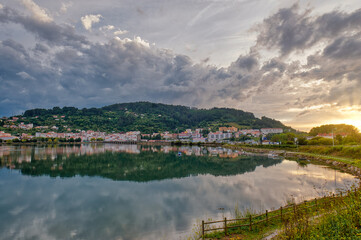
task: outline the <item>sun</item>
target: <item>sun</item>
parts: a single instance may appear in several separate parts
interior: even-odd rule
[[[345,124],[352,125],[356,127],[361,133],[361,116],[357,119],[350,119],[336,120],[331,123],[338,124]]]

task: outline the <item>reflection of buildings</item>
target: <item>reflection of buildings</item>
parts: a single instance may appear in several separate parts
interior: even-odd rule
[[[138,154],[142,151],[160,152],[169,153],[176,153],[180,152],[185,155],[206,156],[217,156],[223,158],[234,158],[245,154],[244,152],[234,151],[230,149],[219,147],[183,146],[179,147],[171,146],[149,146],[118,144],[81,144],[79,145],[68,145],[53,147],[48,145],[46,146],[37,146],[33,147],[29,146],[0,146],[0,155],[1,165],[7,165],[13,162],[30,162],[33,160],[54,160],[60,157],[63,159],[72,155],[78,156],[98,154],[106,152],[121,152],[133,154]]]

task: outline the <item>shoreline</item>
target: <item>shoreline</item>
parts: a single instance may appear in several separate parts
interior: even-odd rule
[[[139,142],[135,143],[99,142],[65,142],[51,143],[45,142],[27,143],[23,143],[0,143],[0,146],[40,146],[60,146],[64,145],[77,146],[84,144],[116,144],[148,146],[154,146],[171,145],[175,147],[183,146],[212,147],[219,147],[226,148],[234,150],[239,150],[259,154],[270,154],[268,153],[276,154],[282,156],[286,159],[293,161],[308,163],[313,164],[320,165],[348,173],[360,180],[361,178],[361,169],[355,165],[359,161],[358,159],[344,158],[339,158],[331,156],[315,154],[311,153],[303,152],[294,152],[286,150],[280,149],[259,148],[255,147],[212,143],[187,144],[170,142]],[[258,236],[254,239],[260,239],[265,236],[263,230],[257,234],[256,232],[245,233],[254,236]],[[220,238],[223,239],[232,239],[231,236]],[[359,190],[360,186],[360,182],[357,187]],[[265,228],[265,230],[270,230],[269,228]],[[232,236],[234,237],[238,235],[237,234]],[[281,228],[275,228],[279,230]]]
[[[153,146],[160,146],[164,145],[171,146],[186,146],[221,147],[228,148],[234,150],[240,150],[254,153],[265,154],[274,153],[278,155],[282,156],[286,158],[292,158],[289,160],[305,160],[315,164],[327,166],[350,174],[360,179],[361,179],[361,168],[352,164],[357,161],[361,161],[350,158],[336,157],[328,155],[315,154],[311,153],[303,152],[296,152],[282,149],[266,148],[264,147],[260,148],[248,146],[232,145],[225,144],[219,143],[198,143],[168,142],[164,141],[154,142],[145,142],[139,141],[141,142],[59,142],[55,143],[43,142],[28,142],[8,143],[4,142],[0,143],[0,146],[25,146],[52,145],[50,146],[59,145],[70,145],[93,144],[119,144],[130,145]]]

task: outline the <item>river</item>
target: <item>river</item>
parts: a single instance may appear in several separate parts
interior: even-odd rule
[[[351,175],[323,166],[296,162],[281,158],[270,158],[222,148],[198,147],[147,146],[108,144],[81,144],[58,146],[0,146],[0,196],[0,239],[163,239],[186,239],[194,233],[196,224],[203,220],[234,216],[235,208],[259,211],[277,208],[293,200],[298,202],[347,188],[354,184],[358,184],[358,180]]]

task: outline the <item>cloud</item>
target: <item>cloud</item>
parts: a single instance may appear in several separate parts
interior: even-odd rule
[[[24,79],[35,80],[35,78],[34,78],[27,73],[25,72],[20,72],[15,75],[17,75]]]
[[[317,16],[311,16],[312,10],[308,9],[301,11],[298,4],[295,4],[289,8],[280,9],[277,13],[267,18],[261,23],[256,26],[252,29],[258,33],[257,40],[257,47],[271,49],[279,49],[280,53],[284,56],[289,54],[293,51],[301,51],[313,46],[321,41],[328,41],[340,36],[352,36],[355,30],[359,31],[361,27],[361,8],[351,13],[347,13],[338,11],[334,11]]]
[[[128,33],[128,31],[126,30],[118,30],[114,32],[114,35],[122,35]]]
[[[42,8],[35,3],[31,0],[22,0],[23,5],[32,13],[34,18],[39,21],[44,22],[52,22],[53,20],[49,15],[44,8]]]
[[[91,30],[93,23],[98,23],[102,17],[102,15],[98,14],[96,15],[86,15],[82,17],[81,16],[81,21],[83,25],[86,30],[91,31]]]
[[[207,59],[198,64],[188,56],[157,47],[140,37],[126,38],[121,36],[127,31],[110,24],[98,28],[107,39],[93,40],[98,33],[90,32],[94,23],[100,22],[102,15],[87,15],[81,18],[84,28],[88,30],[84,35],[77,33],[77,29],[68,24],[59,24],[53,21],[44,21],[34,15],[28,16],[17,10],[6,6],[0,9],[0,24],[17,24],[36,37],[36,42],[30,47],[26,47],[21,43],[12,39],[4,40],[0,45],[1,80],[0,102],[10,98],[11,104],[0,104],[4,113],[9,112],[11,108],[26,109],[33,106],[46,107],[72,105],[76,102],[78,107],[86,107],[101,106],[114,103],[144,100],[201,107],[223,106],[240,108],[257,113],[285,119],[308,116],[313,112],[306,112],[308,106],[316,106],[333,103],[341,106],[361,104],[360,94],[361,78],[361,10],[350,12],[344,12],[337,10],[317,15],[312,9],[303,10],[298,4],[278,10],[251,29],[257,34],[255,44],[228,66],[221,68],[209,65]],[[289,109],[303,109],[304,113],[286,111]],[[265,55],[264,50],[270,51],[272,55]],[[24,92],[24,88],[36,90]],[[23,93],[18,98],[14,93]]]
[[[80,35],[76,33],[74,28],[69,25],[59,25],[52,21],[43,21],[33,17],[24,16],[14,9],[7,7],[2,8],[4,9],[0,9],[0,23],[14,23],[19,24],[24,27],[24,29],[33,34],[41,40],[45,40],[50,45],[69,46],[78,47],[89,44],[85,37]]]
[[[63,14],[67,12],[68,8],[72,6],[74,4],[71,2],[66,2],[68,3],[62,2],[60,10],[60,14],[61,13]]]
[[[110,31],[115,29],[116,28],[112,25],[105,25],[107,26],[100,27],[99,30],[103,30]]]

